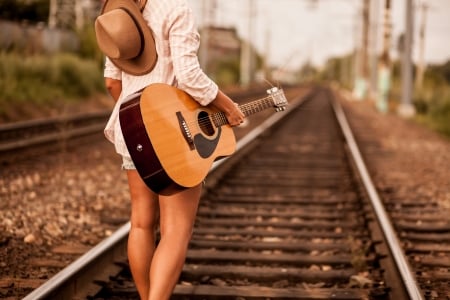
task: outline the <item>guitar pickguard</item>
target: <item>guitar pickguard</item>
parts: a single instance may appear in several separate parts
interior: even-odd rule
[[[198,153],[203,159],[210,157],[214,152],[220,139],[221,133],[221,127],[219,127],[218,130],[216,137],[212,140],[204,137],[202,134],[196,134],[194,137],[194,143]]]

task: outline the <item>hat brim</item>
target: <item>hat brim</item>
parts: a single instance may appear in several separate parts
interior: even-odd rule
[[[123,70],[123,71],[132,75],[143,75],[152,71],[157,61],[157,55],[154,38],[149,26],[145,19],[143,18],[142,13],[139,9],[138,5],[133,1],[129,0],[107,0],[104,4],[101,13],[102,14],[115,9],[126,9],[133,18],[139,27],[143,37],[143,48],[140,55],[132,59],[116,59],[110,58],[111,61],[119,68]]]

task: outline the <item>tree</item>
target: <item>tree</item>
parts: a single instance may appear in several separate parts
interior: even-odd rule
[[[48,17],[49,13],[49,0],[30,0],[26,1],[22,0],[2,0],[0,3],[0,19],[8,20],[13,21],[27,21],[32,23],[47,22]]]

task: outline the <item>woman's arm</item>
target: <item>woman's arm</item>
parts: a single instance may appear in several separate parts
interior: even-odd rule
[[[123,81],[106,77],[105,78],[105,85],[109,93],[117,103],[117,99],[118,100],[122,90],[122,82]]]
[[[245,116],[239,108],[237,104],[230,99],[226,94],[219,90],[216,97],[210,104],[216,108],[224,113],[228,121],[231,126],[237,126],[241,124],[244,120]]]
[[[234,102],[224,93],[218,88],[217,84],[210,79],[203,71],[200,67],[197,52],[199,47],[200,39],[194,20],[193,14],[190,8],[186,5],[175,8],[167,18],[170,25],[170,41],[171,53],[178,86],[180,88],[189,94],[202,105],[206,105],[210,104],[219,110],[224,112],[230,126],[239,126],[243,121],[245,116]]]

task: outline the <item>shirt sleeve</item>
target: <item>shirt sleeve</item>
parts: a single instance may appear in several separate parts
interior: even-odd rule
[[[200,66],[197,54],[200,43],[200,37],[195,25],[193,13],[186,3],[177,7],[169,16],[171,26],[169,34],[169,40],[175,75],[179,88],[183,90],[189,94],[202,105],[207,105],[214,100],[218,92],[218,85],[210,79],[203,71]]]
[[[105,58],[104,77],[119,80],[123,79],[122,78],[122,73],[121,69],[120,69],[112,63],[112,61],[107,57],[105,57]]]

